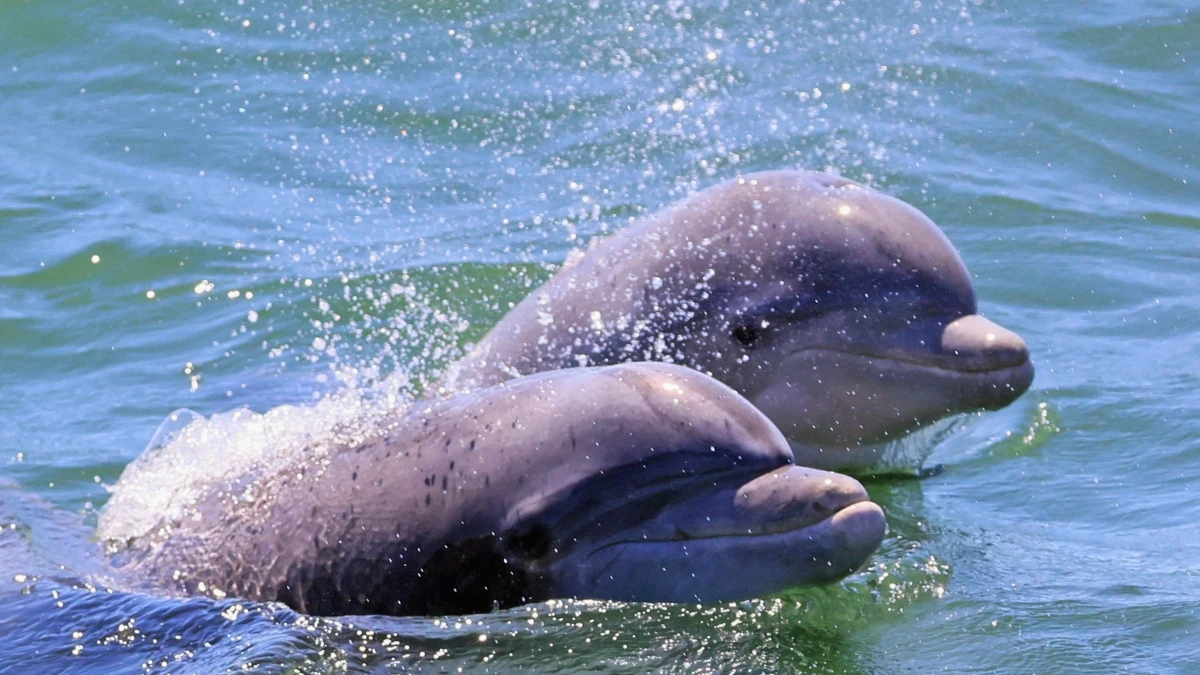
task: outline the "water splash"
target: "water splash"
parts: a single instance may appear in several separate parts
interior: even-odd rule
[[[191,411],[176,411],[163,422],[142,455],[127,466],[98,520],[97,536],[108,543],[112,554],[131,541],[188,516],[194,506],[224,479],[243,478],[268,473],[302,454],[313,467],[319,465],[333,449],[358,442],[372,433],[373,421],[381,415],[402,412],[412,400],[400,393],[391,378],[369,391],[349,386],[308,405],[282,405],[262,414],[243,408],[205,418]],[[254,499],[250,488],[236,498]]]
[[[927,459],[940,444],[962,428],[967,415],[955,415],[930,423],[902,437],[876,446],[875,453],[880,458],[877,466],[872,467],[872,473],[879,475],[896,474],[918,474]]]
[[[1025,429],[1005,430],[1003,439],[991,446],[989,454],[995,457],[1014,457],[1025,456],[1035,453],[1053,438],[1063,431],[1061,416],[1057,406],[1052,406],[1048,401],[1040,401],[1031,411],[1031,415],[1027,418]]]

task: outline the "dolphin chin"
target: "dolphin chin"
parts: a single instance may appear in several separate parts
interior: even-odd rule
[[[627,601],[658,602],[718,601],[744,599],[793,587],[832,583],[861,568],[881,543],[888,529],[882,509],[870,501],[860,482],[843,475],[790,465],[757,477],[739,486],[719,486],[678,501],[654,515],[644,526],[593,546],[581,541],[582,555],[568,555],[555,564],[559,595],[608,598]]]
[[[781,360],[783,374],[748,399],[777,424],[789,442],[798,464],[840,471],[875,473],[908,472],[918,468],[934,447],[931,442],[922,448],[907,448],[900,454],[887,449],[915,432],[957,415],[1003,408],[1024,393],[1032,383],[1035,368],[1030,360],[985,370],[976,362],[967,362],[965,369],[952,359],[881,355],[836,349],[812,348],[800,350]],[[900,465],[890,464],[886,457],[902,458]],[[803,377],[789,377],[786,373],[803,373]]]
[[[826,584],[838,581],[862,568],[878,548],[887,532],[886,519],[881,508],[873,502],[863,501],[847,507],[815,524],[792,530],[760,535],[729,535],[690,539],[621,542],[593,555],[589,567],[599,570],[591,584],[598,594],[618,600],[633,602],[714,602],[742,600],[797,587]],[[755,560],[753,575],[745,575],[747,560]],[[804,567],[803,579],[796,574],[797,567]],[[637,574],[640,578],[631,582],[628,574]]]

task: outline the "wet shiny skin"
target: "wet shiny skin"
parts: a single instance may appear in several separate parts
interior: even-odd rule
[[[663,601],[744,599],[800,585],[834,582],[862,566],[887,533],[883,514],[853,478],[794,466],[786,441],[770,421],[729,388],[698,372],[667,364],[639,363],[541,374],[380,416],[370,414],[316,439],[207,477],[187,465],[191,441],[204,433],[185,427],[180,437],[138,459],[125,471],[100,519],[98,532],[113,551],[119,577],[134,587],[284,603],[300,611],[321,615],[357,613],[411,615],[478,612],[556,598]],[[166,508],[147,510],[146,495],[167,488]],[[663,573],[629,574],[640,567]]]
[[[522,374],[580,365],[656,360],[679,363],[713,375],[750,399],[784,430],[803,463],[820,468],[912,472],[925,457],[910,457],[911,464],[888,465],[878,446],[957,413],[1003,408],[1027,390],[1034,376],[1027,346],[1018,335],[977,314],[975,293],[962,258],[935,224],[911,206],[854,182],[826,174],[772,170],[713,185],[594,245],[583,257],[536,290],[501,320],[440,384],[440,391],[467,390]]]

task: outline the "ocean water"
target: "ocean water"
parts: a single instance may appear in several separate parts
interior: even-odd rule
[[[129,4],[106,0],[0,1],[0,672],[403,672],[1200,673],[1200,16],[1195,0],[1070,3],[918,0],[531,2],[508,0],[183,0]],[[150,596],[111,589],[91,534],[109,488],[176,408],[211,416],[230,442],[212,444],[210,461],[279,439],[253,413],[290,405],[289,434],[339,418],[356,395],[409,396],[586,241],[702,187],[750,171],[784,167],[830,170],[865,182],[920,207],[942,226],[972,269],[984,313],[1027,338],[1039,370],[1032,390],[1006,410],[961,420],[931,456],[946,469],[934,478],[871,480],[867,487],[886,510],[892,530],[872,565],[839,585],[724,606],[554,602],[474,617],[313,619],[270,604]]]

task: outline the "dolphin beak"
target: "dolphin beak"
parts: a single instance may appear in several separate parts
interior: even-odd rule
[[[768,534],[800,529],[818,523],[855,504],[869,501],[869,496],[860,482],[850,476],[794,465],[788,465],[763,475],[741,486],[735,496],[735,511],[740,519],[753,524],[750,530],[757,534]]]
[[[860,482],[846,475],[792,465],[773,471],[742,486],[736,496],[736,511],[742,519],[753,523],[752,532],[767,535],[788,532],[805,532],[806,541],[814,544],[828,563],[828,568],[820,571],[827,581],[838,579],[861,567],[879,547],[887,531],[886,519],[881,508],[869,500],[868,494]]]
[[[992,384],[993,395],[983,402],[986,409],[1002,408],[1027,390],[1033,381],[1034,370],[1027,345],[1019,335],[979,315],[972,314],[962,317],[946,325],[942,333],[941,344],[942,352],[954,360],[956,369],[965,372],[988,373],[995,380]]]
[[[973,367],[963,369],[978,370],[993,370],[1020,366],[1029,360],[1029,349],[1020,336],[979,315],[967,315],[952,322],[944,327],[941,343],[943,351],[962,359]]]

